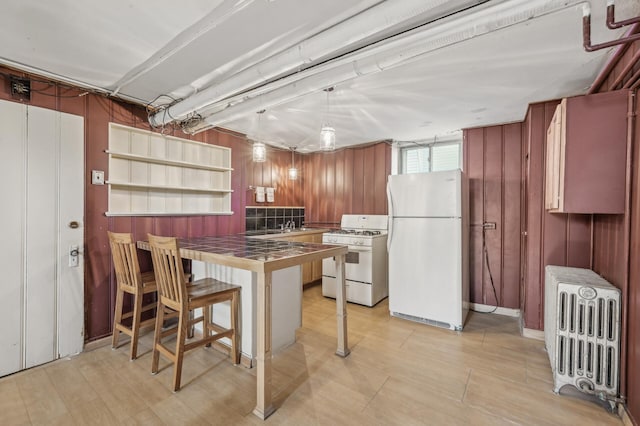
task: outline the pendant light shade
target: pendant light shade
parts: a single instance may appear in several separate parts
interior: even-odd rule
[[[297,147],[291,147],[292,155],[292,161],[291,166],[288,170],[288,176],[289,180],[297,180],[298,176],[298,170],[295,166],[295,151]]]
[[[333,151],[335,148],[335,140],[336,142],[335,130],[334,128],[326,124],[322,126],[320,134],[320,139],[321,149],[324,151]]]
[[[266,148],[265,144],[259,141],[261,136],[261,119],[262,115],[266,110],[261,110],[257,112],[258,116],[258,122],[255,140],[253,143],[252,156],[253,162],[266,162]]]
[[[253,148],[252,157],[254,162],[265,162],[266,160],[266,147],[264,143],[258,142],[254,142],[253,144]]]
[[[289,179],[292,180],[297,180],[298,176],[298,172],[297,168],[293,167],[290,167],[288,171]]]
[[[329,116],[330,110],[329,94],[334,90],[334,87],[330,87],[324,90],[326,93],[326,105],[325,122],[322,126],[320,133],[320,144],[321,150],[326,151],[333,151],[335,148],[336,137],[335,132],[335,128],[327,122]]]

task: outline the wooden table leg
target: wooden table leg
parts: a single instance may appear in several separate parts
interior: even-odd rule
[[[336,354],[342,357],[346,357],[350,352],[348,347],[347,324],[346,291],[344,271],[345,273],[345,255],[340,255],[335,257],[337,286],[336,291],[337,326],[337,349]]]
[[[257,272],[257,353],[256,357],[257,365],[257,404],[253,412],[258,417],[263,420],[269,417],[276,410],[272,403],[271,387],[272,338],[271,334],[272,328],[271,320],[272,282],[272,272],[267,272],[263,273]]]

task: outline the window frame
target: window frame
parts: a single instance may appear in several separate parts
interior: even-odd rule
[[[455,169],[462,168],[462,140],[449,140],[447,141],[443,141],[427,143],[413,142],[405,144],[399,147],[399,152],[398,159],[400,164],[398,170],[400,174],[409,174],[406,169],[407,164],[406,160],[407,152],[412,150],[421,149],[427,149],[428,155],[428,171],[421,171],[430,173],[433,172],[433,147],[453,145],[458,145],[458,164]],[[415,171],[410,173],[416,173]]]

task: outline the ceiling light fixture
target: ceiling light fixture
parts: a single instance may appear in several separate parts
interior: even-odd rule
[[[266,147],[264,143],[258,142],[254,142],[253,145],[252,157],[254,162],[265,162],[266,160]]]
[[[335,87],[331,87],[324,89],[327,95],[325,119],[320,132],[320,143],[322,151],[333,151],[335,148],[336,137],[335,134],[335,128],[328,123],[328,119],[330,110],[329,93],[333,91]]]
[[[255,137],[255,141],[253,142],[252,155],[253,162],[266,162],[266,147],[264,143],[260,142],[261,130],[261,119],[262,115],[266,110],[261,110],[257,112],[258,116],[258,122],[257,129]]]
[[[291,147],[292,159],[291,167],[288,170],[288,174],[289,180],[297,180],[298,176],[298,170],[295,166],[295,151],[297,147],[293,146],[295,147]]]

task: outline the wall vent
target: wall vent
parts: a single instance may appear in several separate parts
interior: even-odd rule
[[[29,79],[22,78],[15,76],[11,75],[9,81],[10,86],[10,90],[12,97],[17,99],[29,101],[31,92],[30,81]]]

